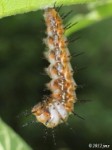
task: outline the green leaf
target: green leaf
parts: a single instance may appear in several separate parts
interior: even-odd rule
[[[86,3],[90,2],[94,2],[97,0],[53,0],[55,1],[51,0],[0,0],[0,18],[7,16],[15,15],[17,14],[33,11],[35,11],[39,9],[45,8],[47,6],[53,6],[56,1],[56,4],[57,6],[61,4],[65,5],[78,4]]]
[[[31,148],[18,136],[20,135],[18,135],[8,126],[0,119],[0,150],[31,150]]]
[[[89,11],[87,14],[78,14],[71,18],[73,19],[69,20],[69,22],[78,22],[77,24],[68,30],[67,29],[66,35],[68,36],[75,32],[76,31],[77,31],[86,27],[87,27],[92,24],[100,21],[104,19],[112,16],[112,1],[106,1],[104,4],[103,0],[101,4],[101,1],[99,4],[99,2],[88,4],[87,3],[87,7]]]

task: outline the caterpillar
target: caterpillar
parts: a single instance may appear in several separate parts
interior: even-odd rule
[[[73,71],[72,67],[70,63],[70,53],[68,48],[67,47],[67,38],[64,36],[65,30],[62,19],[61,18],[58,12],[55,7],[47,8],[45,8],[44,13],[44,17],[47,28],[46,31],[47,36],[44,40],[45,45],[47,46],[47,50],[44,54],[47,60],[49,61],[50,65],[45,69],[46,73],[50,76],[51,80],[50,82],[46,84],[47,88],[51,91],[50,95],[46,97],[44,101],[40,102],[33,107],[31,111],[34,116],[36,117],[37,121],[43,124],[47,127],[49,128],[53,128],[57,126],[62,123],[66,122],[70,114],[74,113],[74,104],[77,100],[76,94],[75,91],[77,87],[77,85],[73,78]]]

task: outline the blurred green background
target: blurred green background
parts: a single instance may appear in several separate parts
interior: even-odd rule
[[[63,124],[60,125],[54,129],[55,135],[56,147],[54,143],[51,130],[47,129],[42,125],[38,123],[31,124],[22,128],[25,123],[30,122],[35,119],[32,117],[27,117],[20,113],[29,110],[38,102],[42,101],[42,97],[49,93],[45,90],[45,83],[49,82],[50,80],[48,76],[44,75],[44,68],[50,64],[43,58],[43,53],[46,49],[42,39],[46,37],[45,32],[46,27],[43,18],[43,11],[39,11],[35,12],[31,12],[26,14],[4,18],[0,20],[0,114],[2,119],[9,125],[35,150],[75,150],[73,149],[81,150],[85,150],[89,149],[88,145],[89,143],[110,144],[112,149],[112,14],[105,18],[106,19],[101,18],[97,20],[90,26],[85,22],[83,21],[81,29],[80,26],[81,21],[78,22],[76,26],[69,30],[69,39],[80,37],[80,39],[73,43],[68,44],[71,54],[82,52],[85,54],[78,57],[72,57],[71,62],[75,72],[73,77],[78,85],[86,85],[82,88],[78,88],[76,92],[78,99],[84,100],[91,100],[91,102],[85,103],[79,103],[75,104],[75,112],[85,118],[84,121],[75,116],[71,116],[68,121],[69,125]],[[80,18],[80,16],[87,15],[92,7],[89,5],[73,5],[71,6],[63,7],[60,13],[66,12],[72,9],[73,11],[71,15],[65,20],[65,24],[71,20],[76,16]],[[103,16],[109,12],[109,9],[106,9],[104,4],[104,8],[101,11]],[[88,67],[84,70],[75,71],[76,66],[79,67]],[[90,13],[90,19],[94,13]],[[20,118],[17,118],[18,114]]]

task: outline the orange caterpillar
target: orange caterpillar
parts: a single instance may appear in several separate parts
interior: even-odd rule
[[[32,112],[36,117],[37,121],[43,123],[46,127],[50,128],[54,128],[55,127],[59,124],[67,121],[68,117],[71,113],[73,113],[74,108],[74,104],[77,100],[75,91],[77,86],[73,78],[73,71],[70,62],[70,55],[69,51],[67,47],[67,40],[65,36],[64,35],[64,31],[65,33],[64,27],[62,23],[62,20],[55,8],[46,8],[45,11],[44,16],[47,28],[47,37],[44,41],[46,45],[48,48],[47,52],[45,52],[45,56],[50,63],[50,64],[47,69],[45,69],[48,75],[50,76],[51,80],[47,85],[48,88],[52,93],[47,99],[42,102],[39,103],[33,107]]]

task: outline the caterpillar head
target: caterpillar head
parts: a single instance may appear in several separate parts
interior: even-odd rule
[[[68,117],[68,113],[63,104],[59,102],[55,101],[51,104],[52,103],[49,103],[45,105],[41,103],[38,104],[33,107],[32,112],[36,117],[37,121],[43,124],[47,127],[49,128],[53,128],[57,126],[59,124],[66,121]]]

